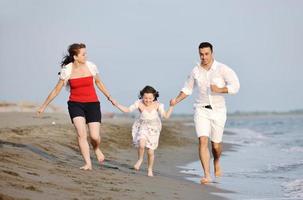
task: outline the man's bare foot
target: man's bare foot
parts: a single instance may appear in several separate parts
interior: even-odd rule
[[[221,177],[222,176],[222,172],[220,167],[219,162],[214,162],[214,171],[215,177]]]
[[[144,160],[138,160],[134,166],[134,169],[138,171],[139,170],[141,165],[143,161]]]
[[[99,148],[95,150],[95,152],[98,162],[102,165],[105,159],[105,157],[101,150]]]
[[[89,165],[85,165],[79,168],[82,170],[92,170],[92,167]]]
[[[153,176],[153,171],[150,169],[148,169],[148,175],[149,177],[153,177],[154,175]]]
[[[222,174],[221,170],[217,170],[216,172],[215,170],[215,177],[221,177],[222,175]]]
[[[211,182],[212,181],[210,177],[206,178],[207,177],[203,177],[202,179],[201,177],[200,183],[203,184],[207,184]]]

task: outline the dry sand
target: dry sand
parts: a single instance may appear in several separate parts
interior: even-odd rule
[[[76,134],[68,116],[64,114],[46,113],[40,118],[35,117],[35,113],[6,112],[0,114],[0,199],[80,199],[101,199],[106,200],[127,199],[140,199],[144,200],[155,199],[187,199],[191,200],[200,199],[224,199],[213,194],[214,192],[223,194],[227,192],[210,185],[201,185],[185,180],[183,175],[179,173],[177,167],[198,159],[197,147],[197,140],[192,129],[184,125],[180,119],[164,121],[160,139],[159,147],[156,151],[155,170],[155,176],[151,178],[146,176],[146,158],[141,170],[137,172],[132,169],[137,157],[136,149],[131,146],[131,127],[133,120],[128,118],[114,119],[103,119],[101,134],[102,138],[101,148],[107,158],[103,166],[98,165],[97,161],[92,151],[93,171],[83,171],[78,168],[84,164],[78,148]]]

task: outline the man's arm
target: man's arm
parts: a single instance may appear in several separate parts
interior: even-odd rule
[[[228,93],[228,88],[226,86],[222,88],[220,88],[215,85],[210,85],[211,89],[212,92],[219,93]]]
[[[188,96],[190,95],[187,95],[183,92],[181,91],[177,97],[173,99],[170,100],[170,106],[174,106],[178,103],[180,102]]]
[[[223,93],[234,94],[238,93],[239,89],[240,89],[240,85],[239,80],[236,74],[231,68],[227,67],[226,67],[224,68],[223,69],[223,77],[226,83],[226,86],[222,88],[220,88],[215,85],[211,85],[211,91],[217,93]]]
[[[174,106],[178,103],[180,102],[188,96],[191,95],[195,86],[194,73],[194,71],[192,71],[189,76],[188,76],[183,88],[182,89],[176,98],[170,100],[170,106]]]

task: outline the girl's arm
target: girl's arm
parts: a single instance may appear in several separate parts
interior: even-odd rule
[[[94,77],[95,79],[95,83],[98,88],[107,98],[113,105],[117,104],[117,103],[111,96],[106,88],[104,84],[101,80],[98,74],[97,73]]]
[[[171,106],[170,106],[168,110],[166,110],[168,111],[164,113],[164,118],[166,119],[170,118],[171,115],[173,111],[173,108],[175,107]]]
[[[117,103],[115,106],[121,111],[127,113],[132,112],[137,109],[139,109],[139,104],[140,104],[139,102],[141,101],[136,101],[136,102],[131,105],[132,106],[126,107]]]
[[[64,85],[64,80],[62,80],[60,79],[53,90],[51,91],[46,99],[39,109],[38,108],[37,115],[39,115],[44,112],[44,111],[50,102],[59,94],[61,90]]]
[[[122,112],[127,113],[131,112],[129,108],[124,106],[117,103],[115,106]]]
[[[175,107],[172,106],[171,105],[167,111],[164,110],[164,105],[162,104],[159,105],[159,110],[163,118],[168,119],[171,115],[173,111],[173,108]]]

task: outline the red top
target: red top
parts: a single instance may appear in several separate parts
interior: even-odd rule
[[[99,102],[94,86],[94,81],[93,76],[87,76],[89,77],[85,77],[69,79],[70,89],[70,95],[69,99],[70,101],[81,102]]]

